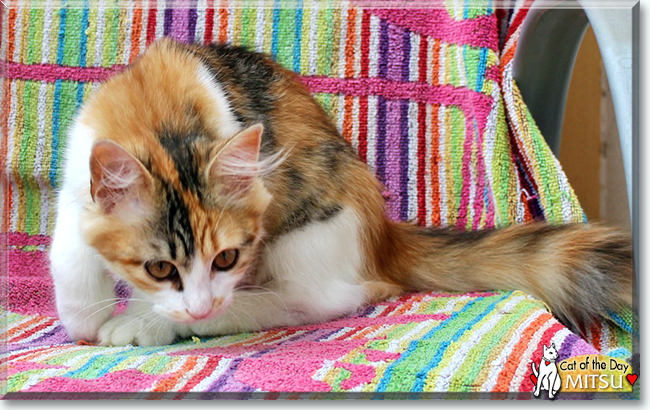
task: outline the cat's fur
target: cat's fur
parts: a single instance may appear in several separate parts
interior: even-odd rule
[[[534,376],[535,382],[534,396],[539,398],[540,390],[547,390],[550,399],[554,398],[556,393],[561,387],[561,380],[559,376],[556,361],[558,357],[558,353],[553,343],[548,348],[544,343],[543,348],[543,355],[539,364],[539,372],[536,368],[534,362],[531,363],[531,368]]]
[[[586,323],[607,309],[631,304],[632,274],[630,238],[614,230],[592,225],[553,226],[535,223],[498,230],[463,233],[450,229],[426,229],[386,219],[380,183],[338,132],[326,114],[295,76],[263,55],[224,45],[186,46],[167,40],[156,42],[132,67],[108,80],[81,109],[69,136],[51,258],[59,317],[73,339],[99,340],[102,344],[167,344],[180,335],[211,335],[325,321],[352,312],[363,305],[406,292],[441,290],[464,292],[497,289],[520,289],[544,300],[558,317],[570,324]],[[111,318],[115,301],[110,271],[136,288],[126,313]],[[148,261],[173,262],[180,274],[166,281],[153,278],[144,268]],[[238,264],[228,272],[213,271],[212,260],[225,249],[239,249]]]

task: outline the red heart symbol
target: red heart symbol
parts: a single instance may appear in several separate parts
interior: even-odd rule
[[[629,383],[633,386],[636,381],[638,377],[638,375],[636,374],[628,374],[626,377]]]
[[[550,364],[550,361],[545,361],[545,364],[548,365]]]

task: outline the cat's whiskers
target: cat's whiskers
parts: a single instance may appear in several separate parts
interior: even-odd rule
[[[236,314],[233,317],[237,320],[238,324],[238,331],[245,331],[242,329],[250,329],[251,327],[244,324],[241,319],[240,313],[242,313],[248,316],[251,321],[255,324],[254,331],[256,331],[260,329],[259,323],[252,317],[249,313],[242,309],[236,309],[234,313]]]
[[[272,295],[276,297],[281,304],[283,305],[284,309],[288,311],[289,310],[286,304],[280,295],[276,292],[264,287],[256,285],[249,285],[241,287],[236,289],[243,290],[252,289],[260,291],[263,291],[259,293],[267,293]],[[252,293],[253,295],[256,293]]]
[[[119,303],[122,299],[118,298],[108,298],[91,304],[78,311],[71,319],[71,320],[75,320],[79,315],[99,304],[103,304],[112,301],[114,302],[98,310],[99,311],[103,310],[110,307],[114,306]],[[98,312],[94,312],[93,314],[94,314]]]

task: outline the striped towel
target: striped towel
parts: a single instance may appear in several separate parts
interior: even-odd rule
[[[390,218],[467,229],[505,226],[538,218],[555,223],[582,222],[584,217],[577,198],[522,101],[512,75],[512,60],[526,9],[494,9],[492,0],[468,2],[432,2],[433,9],[402,9],[385,2],[293,0],[190,0],[177,2],[132,0],[48,0],[41,2],[16,1],[0,10],[2,88],[0,163],[3,203],[0,261],[6,273],[1,285],[3,305],[2,355],[7,378],[0,393],[103,392],[146,392],[149,398],[161,394],[250,394],[273,398],[286,391],[380,395],[384,392],[459,393],[463,398],[487,392],[510,392],[517,397],[530,397],[529,363],[540,354],[542,344],[553,340],[563,357],[599,351],[628,359],[632,353],[631,317],[620,314],[613,319],[621,326],[600,323],[587,331],[589,344],[554,320],[539,303],[508,292],[454,295],[432,293],[411,295],[372,306],[354,316],[319,325],[191,341],[158,348],[78,346],[70,343],[56,318],[46,255],[53,226],[55,190],[59,185],[67,131],[75,112],[100,82],[135,60],[156,39],[167,35],[183,42],[228,42],[264,52],[295,72],[329,114],[342,134],[385,185]]]

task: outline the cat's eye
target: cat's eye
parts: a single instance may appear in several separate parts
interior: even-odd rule
[[[239,253],[237,249],[229,249],[221,252],[216,256],[212,264],[213,269],[219,271],[226,271],[231,269],[234,267],[238,260]]]
[[[149,274],[156,279],[166,279],[171,278],[178,274],[176,267],[172,263],[165,261],[150,261],[145,264],[145,268]]]

